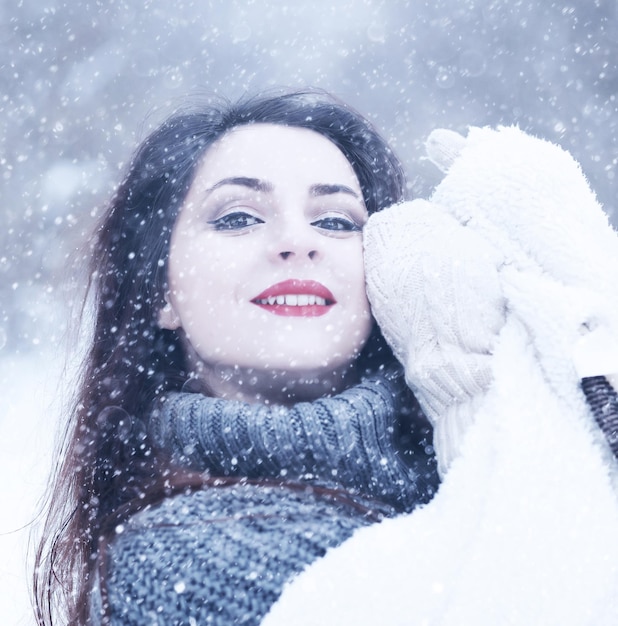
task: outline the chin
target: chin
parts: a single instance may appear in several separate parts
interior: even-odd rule
[[[273,352],[271,345],[270,351],[264,350],[263,355],[263,363],[269,362],[269,367],[291,371],[305,370],[310,371],[325,371],[338,370],[354,362],[361,353],[364,342],[358,344],[350,342],[345,345],[343,341],[335,343],[330,339],[324,339],[324,337],[318,337],[311,339],[303,338],[302,344],[290,345],[290,341],[286,345],[278,344]],[[341,349],[344,344],[346,349]]]
[[[321,375],[327,375],[332,372],[338,372],[344,369],[348,369],[354,362],[358,356],[356,352],[351,355],[333,355],[331,352],[327,354],[304,354],[295,356],[289,353],[278,358],[270,359],[265,368],[275,371],[286,372],[301,375],[305,372],[308,376]]]

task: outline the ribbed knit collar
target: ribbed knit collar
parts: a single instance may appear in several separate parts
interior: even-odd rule
[[[150,430],[156,445],[166,449],[176,463],[215,475],[307,481],[338,488],[379,500],[399,510],[408,510],[430,495],[435,476],[432,458],[413,458],[414,468],[393,441],[403,403],[410,398],[400,375],[377,375],[335,396],[310,402],[301,402],[290,407],[259,405],[208,397],[197,393],[176,392],[169,395],[151,417]]]

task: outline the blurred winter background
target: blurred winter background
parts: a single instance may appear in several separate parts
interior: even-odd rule
[[[566,146],[577,157],[610,216],[614,216],[618,130],[618,3],[614,0],[450,0],[314,0],[307,2],[243,0],[3,0],[0,4],[0,189],[2,225],[0,232],[0,610],[2,624],[32,624],[27,587],[29,525],[53,460],[52,445],[70,384],[60,385],[62,369],[76,352],[70,331],[74,299],[84,278],[80,248],[100,208],[111,193],[137,141],[187,94],[216,93],[232,97],[268,87],[313,85],[330,90],[372,118],[394,145],[408,167],[413,194],[427,194],[437,175],[423,159],[423,140],[434,126],[465,131],[467,125],[512,124]]]

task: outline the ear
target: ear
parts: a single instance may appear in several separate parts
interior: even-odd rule
[[[166,295],[166,305],[160,310],[158,318],[158,324],[161,329],[175,330],[181,327],[181,320],[173,306],[168,300]]]

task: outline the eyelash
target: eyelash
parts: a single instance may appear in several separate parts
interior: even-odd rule
[[[252,227],[264,223],[264,220],[243,211],[237,211],[225,215],[208,223],[217,231],[237,231]],[[362,227],[352,220],[341,217],[332,216],[321,218],[310,223],[311,225],[320,229],[333,232],[357,232],[361,231]]]
[[[343,232],[357,232],[361,230],[361,227],[354,221],[341,217],[325,217],[311,223],[312,225],[324,230]]]
[[[248,213],[238,211],[236,212],[230,213],[208,223],[213,226],[215,230],[219,231],[232,230],[240,230],[264,223],[264,221]]]

